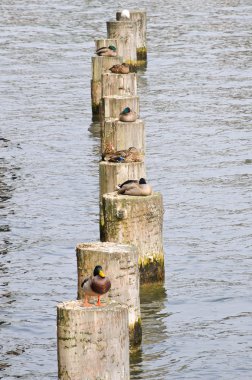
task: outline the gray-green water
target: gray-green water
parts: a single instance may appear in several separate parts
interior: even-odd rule
[[[251,45],[252,41],[252,2],[248,0],[176,0],[140,1],[136,5],[148,11],[148,68],[138,76],[141,114],[146,126],[146,162],[148,178],[156,191],[161,191],[165,199],[164,232],[166,279],[164,286],[143,289],[141,297],[143,324],[143,342],[141,351],[131,360],[131,379],[161,380],[186,379],[252,379],[251,336],[251,241],[252,135],[251,131],[252,89]],[[91,70],[91,57],[94,51],[93,39],[105,36],[107,20],[114,17],[116,11],[125,5],[112,2],[70,0],[0,0],[0,78],[0,104],[1,158],[0,164],[1,218],[1,354],[0,379],[57,379],[56,332],[56,303],[76,297],[76,270],[75,247],[78,242],[98,240],[98,183],[99,141],[97,129],[91,122],[90,86]],[[127,1],[128,9],[137,7],[133,1]]]

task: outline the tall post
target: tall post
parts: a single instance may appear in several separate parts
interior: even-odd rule
[[[136,37],[135,35],[136,40],[137,62],[138,66],[140,66],[146,64],[147,58],[147,45],[146,38],[147,18],[146,11],[142,10],[130,10],[130,20],[136,22]],[[116,20],[120,21],[121,19],[121,12],[117,12],[116,15]]]
[[[137,66],[136,42],[136,38],[137,24],[135,21],[107,21],[107,34],[108,38],[113,39],[113,38],[117,40],[117,44],[118,54],[123,57],[124,62],[128,64],[133,68]]]
[[[135,196],[119,195],[115,192],[107,194],[104,194],[102,198],[102,208],[104,220],[103,221],[101,240],[104,241],[115,242],[123,244],[131,243],[137,247],[139,252],[139,261],[140,279],[141,283],[156,282],[163,281],[164,277],[164,262],[163,239],[162,233],[163,229],[163,201],[160,193],[154,193],[149,196]]]
[[[130,245],[104,242],[97,242],[93,243],[81,243],[76,246],[78,278],[78,298],[83,298],[84,295],[81,286],[83,279],[91,274],[96,265],[101,265],[104,271],[111,281],[111,290],[101,298],[107,302],[109,300],[128,305],[129,317],[129,332],[130,344],[133,346],[138,345],[141,341],[141,315],[140,310],[139,287],[138,252],[136,247]]]
[[[99,120],[99,107],[100,101],[102,97],[102,74],[111,67],[116,64],[121,64],[124,59],[118,55],[114,57],[106,56],[96,56],[92,57],[92,69],[91,92],[91,96],[92,106],[93,120]],[[116,47],[118,42],[114,39],[101,39],[95,41],[96,49],[105,46],[112,44]]]

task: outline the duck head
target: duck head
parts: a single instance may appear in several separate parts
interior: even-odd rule
[[[101,266],[99,265],[98,265],[94,268],[93,275],[96,276],[98,275],[103,278],[105,277],[105,275],[103,271]]]
[[[146,184],[146,180],[144,178],[140,178],[139,183],[140,184]]]
[[[113,51],[115,52],[116,51],[116,47],[112,45],[109,45],[108,48]]]
[[[122,114],[126,114],[131,112],[131,109],[128,107],[126,107],[122,112]]]

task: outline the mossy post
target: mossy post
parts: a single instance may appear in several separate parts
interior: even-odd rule
[[[111,118],[118,119],[120,114],[124,109],[127,106],[137,113],[137,118],[139,118],[139,97],[137,96],[130,96],[124,95],[122,96],[116,95],[112,96],[106,96],[102,97],[100,104],[100,115],[101,127],[103,128],[105,120]]]
[[[129,380],[129,343],[128,320],[128,309],[126,305],[116,303],[112,303],[102,307],[81,307],[82,301],[70,301],[57,304],[57,335],[58,357],[58,380],[85,380],[89,379],[124,380]]]
[[[84,296],[81,286],[83,279],[91,274],[96,265],[101,265],[105,273],[111,279],[111,290],[101,298],[107,302],[110,300],[127,305],[129,313],[129,338],[131,346],[140,345],[142,336],[139,289],[138,251],[135,246],[104,242],[96,242],[94,243],[84,243],[78,244],[76,248],[78,277],[78,299],[82,299]]]
[[[111,67],[116,64],[121,64],[123,60],[119,55],[115,57],[103,56],[96,56],[92,57],[92,69],[91,92],[91,96],[92,106],[93,120],[99,120],[99,106],[102,95],[102,83],[101,85],[102,78],[102,74]],[[116,39],[103,39],[95,41],[97,50],[100,47],[112,44],[116,46]]]
[[[147,22],[147,18],[146,11],[142,10],[130,10],[130,21],[132,21],[136,22],[136,37],[135,35],[136,41],[136,45],[137,57],[138,65],[145,65],[147,60],[147,47],[146,36]],[[120,21],[121,19],[121,12],[117,12],[116,15],[116,20]]]
[[[163,231],[163,202],[161,193],[154,193],[149,196],[131,196],[119,195],[115,192],[107,194],[104,194],[102,198],[102,209],[104,220],[101,239],[102,241],[115,242],[123,244],[133,244],[138,248],[139,254],[140,283],[156,282],[163,281],[164,277],[164,262],[163,239],[162,233]]]
[[[136,21],[107,21],[107,35],[109,39],[117,39],[117,45],[118,55],[122,56],[124,62],[129,64],[133,70],[137,65],[136,43],[137,25]]]
[[[101,131],[101,148],[103,153],[105,148],[108,144],[112,144],[116,151],[120,150],[127,149],[133,146],[139,150],[144,154],[145,152],[145,132],[144,123],[142,119],[138,119],[134,122],[122,122],[118,120],[113,119],[109,119],[104,122],[104,125]]]
[[[108,72],[102,74],[102,97],[105,96],[121,95],[122,97],[123,95],[132,96],[137,95],[137,82],[136,75],[135,73],[121,74],[116,74]]]

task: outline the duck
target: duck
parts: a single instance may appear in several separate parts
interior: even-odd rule
[[[137,116],[136,112],[130,109],[130,107],[126,107],[120,114],[119,116],[119,120],[123,122],[132,122],[136,121],[137,117]]]
[[[96,54],[99,56],[117,56],[117,51],[115,50],[117,50],[115,46],[111,45],[107,46],[109,47],[102,47],[96,50]]]
[[[143,159],[142,153],[137,149],[135,147],[131,147],[125,150],[114,151],[106,152],[103,153],[102,157],[104,161],[113,162],[119,162],[117,163],[124,162],[124,163],[131,162],[141,162]]]
[[[85,295],[85,299],[82,305],[86,307],[90,306],[94,306],[88,302],[90,296],[97,296],[98,298],[96,305],[97,306],[102,306],[100,299],[101,295],[105,294],[109,291],[111,287],[111,283],[108,277],[106,277],[102,269],[102,265],[96,265],[91,276],[84,279],[81,285],[81,286],[84,291]]]
[[[130,66],[126,63],[121,63],[123,64],[116,64],[112,66],[109,70],[113,73],[120,74],[128,74],[130,70],[129,67]]]
[[[129,20],[130,18],[130,14],[129,10],[125,9],[121,12],[120,19],[121,20]]]
[[[128,180],[121,184],[117,186],[117,188],[118,194],[134,196],[147,196],[152,194],[152,189],[151,185],[147,184],[146,180],[144,178],[140,178],[140,180]]]

